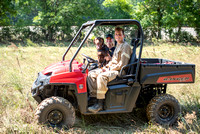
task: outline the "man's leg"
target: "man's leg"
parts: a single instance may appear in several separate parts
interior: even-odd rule
[[[93,70],[88,73],[87,82],[88,90],[89,88],[90,97],[96,97],[97,91],[97,84],[96,80],[97,76],[101,73],[101,69],[97,69]]]
[[[118,71],[107,71],[109,72],[105,72],[98,75],[97,80],[97,99],[105,99],[105,95],[108,89],[107,84],[109,82],[115,79],[116,77],[119,73]]]
[[[114,79],[115,79],[119,72],[117,71],[110,71],[102,73],[97,76],[97,95],[98,103],[97,103],[94,105],[88,108],[88,110],[94,113],[98,112],[98,111],[102,110],[103,106],[103,100],[105,99],[105,95],[107,91],[108,90],[107,85],[108,82],[113,80]]]

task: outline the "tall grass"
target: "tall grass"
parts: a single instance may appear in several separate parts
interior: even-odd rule
[[[50,128],[37,124],[34,118],[34,111],[37,106],[36,101],[31,97],[30,90],[33,82],[36,78],[38,73],[50,64],[58,62],[62,60],[62,56],[66,49],[66,47],[21,47],[15,48],[1,47],[0,50],[0,133],[103,133],[146,133],[200,133],[200,91],[199,93],[200,85],[200,81],[199,77],[200,69],[200,57],[199,53],[200,49],[198,46],[185,46],[177,44],[161,43],[162,44],[150,45],[145,45],[142,57],[161,58],[169,59],[177,61],[182,61],[188,63],[192,63],[196,64],[196,82],[193,84],[184,84],[168,85],[167,93],[174,95],[179,101],[182,107],[182,114],[180,115],[180,119],[177,125],[172,127],[167,128],[162,126],[149,124],[145,116],[145,111],[142,109],[135,109],[132,113],[126,114],[118,114],[98,115],[84,116],[77,112],[77,119],[74,127],[68,130],[58,130]],[[82,59],[81,53],[84,53],[89,56],[95,58],[96,56],[96,51],[95,47],[83,47],[80,52],[76,60],[82,63]],[[78,47],[73,47],[65,59],[70,59]]]

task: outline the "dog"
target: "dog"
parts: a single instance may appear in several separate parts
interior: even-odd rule
[[[109,49],[104,43],[104,39],[100,37],[98,37],[93,40],[95,41],[93,41],[96,46],[98,58],[98,67],[101,68],[105,66],[107,63],[108,65],[108,63],[111,59],[111,57],[109,53]]]

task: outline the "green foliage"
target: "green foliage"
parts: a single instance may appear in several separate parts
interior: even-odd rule
[[[164,19],[163,19],[167,13],[168,8],[171,6],[170,3],[171,5],[170,1],[151,0],[150,0],[146,0],[146,1],[141,2],[135,7],[135,11],[133,15],[133,17],[140,20],[143,26],[144,30],[146,30],[149,34],[150,38],[155,37],[158,39],[161,39],[161,31],[164,25]],[[149,30],[150,32],[147,31]]]
[[[38,45],[34,43],[29,39],[27,39],[27,46],[37,47]]]
[[[130,12],[132,11],[132,5],[129,1],[125,0],[105,0],[103,3],[103,4],[105,7],[105,18],[110,19],[127,19],[131,18]]]
[[[14,2],[16,1],[12,0],[1,0],[0,3],[0,26],[8,26],[10,23],[10,17],[8,16],[12,15],[15,15],[16,13],[16,11],[14,7]]]
[[[164,17],[163,19],[164,21],[164,28],[169,30],[173,28],[178,28],[178,32],[174,33],[176,34],[175,40],[177,41],[181,41],[182,39],[181,40],[183,34],[181,31],[181,27],[186,26],[188,26],[196,28],[199,27],[196,25],[200,25],[200,19],[198,14],[197,16],[197,12],[200,12],[199,8],[199,3],[195,0],[185,1],[187,0],[179,1],[171,0],[170,5],[172,5],[168,7],[166,11],[167,11],[167,13]]]
[[[7,41],[16,40],[23,41],[27,39],[38,42],[45,41],[51,41],[56,42],[60,40],[67,41],[71,40],[73,38],[74,34],[81,25],[87,21],[97,19],[136,19],[140,21],[143,27],[145,34],[146,39],[150,40],[153,38],[162,39],[161,32],[164,31],[169,37],[171,41],[175,41],[177,42],[182,40],[181,27],[187,26],[191,27],[195,29],[197,33],[197,38],[199,42],[200,38],[200,19],[199,15],[200,11],[200,4],[199,0],[169,0],[165,1],[161,0],[35,0],[31,1],[25,0],[2,0],[0,3],[0,27],[0,37],[0,41]],[[27,26],[38,26],[34,30]],[[177,28],[177,31],[173,30]]]
[[[45,38],[43,34],[41,33],[41,29],[38,27],[33,27],[35,26],[30,27],[26,26],[3,26],[5,27],[0,27],[2,28],[0,34],[0,41],[20,41],[24,42],[25,40],[29,39],[35,42],[41,42],[45,40]],[[31,27],[34,30],[32,31],[31,32]]]
[[[93,19],[96,14],[100,14],[100,8],[97,2],[98,1],[90,0],[86,0],[88,1],[82,0],[73,0],[75,1],[67,0],[69,1],[63,0],[47,0],[45,1],[38,1],[38,3],[41,9],[38,13],[38,15],[34,17],[33,22],[37,25],[39,25],[43,27],[45,29],[43,29],[46,34],[46,39],[49,40],[55,40],[55,34],[57,34],[57,32],[60,32],[62,38],[64,38],[65,33],[66,34],[70,34],[71,30],[71,26],[79,26],[85,21]],[[67,38],[72,38],[68,35]]]
[[[195,0],[188,1],[184,0],[180,1],[174,0],[163,1],[159,0],[146,0],[139,3],[134,7],[135,11],[134,13],[133,11],[133,18],[140,20],[147,36],[151,38],[156,37],[157,39],[161,39],[161,32],[163,28],[167,34],[168,33],[169,37],[171,37],[174,32],[173,28],[178,28],[178,32],[175,37],[176,41],[179,41],[180,36],[181,32],[181,27],[186,26],[196,27],[198,29],[197,27],[199,27],[200,19],[199,14],[197,15],[197,11],[199,13],[200,11],[199,4],[200,3]]]
[[[37,3],[35,1],[21,0],[16,0],[15,3],[15,8],[17,12],[16,17],[15,15],[12,19],[12,21],[13,19],[12,24],[19,27],[29,26],[33,25],[33,18],[38,14],[36,13],[40,10],[36,7],[38,7]]]
[[[180,33],[176,32],[175,35],[179,34],[178,42],[195,42],[196,40],[191,34],[185,31],[183,31]]]
[[[10,41],[11,37],[11,33],[9,28],[7,25],[6,27],[2,27],[0,34],[0,41],[5,41],[3,40]]]

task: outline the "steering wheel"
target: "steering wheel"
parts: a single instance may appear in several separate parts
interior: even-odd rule
[[[81,55],[85,57],[86,57],[87,61],[90,63],[96,63],[98,61],[96,60],[95,60],[92,58],[84,54]]]

